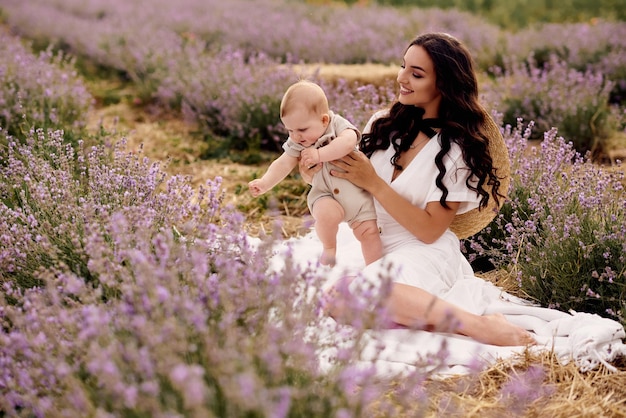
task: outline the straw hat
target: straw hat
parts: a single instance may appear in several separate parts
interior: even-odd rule
[[[486,114],[486,133],[489,139],[489,144],[488,149],[493,161],[493,165],[496,169],[496,173],[500,179],[500,185],[499,190],[500,194],[507,195],[510,183],[510,161],[508,151],[502,135],[499,128],[490,115]],[[494,218],[504,203],[505,198],[500,198],[499,207],[497,207],[491,195],[487,207],[480,210],[477,208],[461,214],[456,215],[449,228],[461,239],[467,238],[479,232],[487,226]],[[485,186],[485,190],[491,192],[491,187]]]

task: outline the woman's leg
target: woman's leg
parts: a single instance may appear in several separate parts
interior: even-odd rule
[[[501,314],[491,315],[476,315],[464,310],[417,287],[394,282],[387,304],[390,314],[393,321],[406,326],[421,326],[432,329],[465,335],[483,343],[501,346],[513,346],[533,344],[535,341],[527,331],[509,322]]]
[[[454,333],[467,336],[482,343],[500,346],[517,346],[535,344],[534,338],[525,330],[509,322],[501,314],[487,315],[475,315],[424,290],[413,286],[397,283],[393,283],[386,303],[390,318],[393,323],[411,328],[423,329],[433,331]],[[347,317],[360,313],[354,311],[353,297],[349,291],[350,284],[354,278],[345,277],[326,291],[324,303],[326,312],[338,321],[351,320]]]
[[[315,230],[323,246],[323,252],[319,263],[325,265],[335,265],[336,253],[338,226],[343,221],[344,215],[344,209],[337,201],[329,197],[323,197],[315,201],[311,213],[315,221]]]

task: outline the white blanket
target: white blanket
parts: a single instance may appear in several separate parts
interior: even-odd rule
[[[504,292],[489,282],[479,278],[470,278],[460,287],[446,295],[446,300],[474,312],[501,313],[510,321],[532,332],[537,342],[530,351],[551,350],[563,364],[574,361],[582,371],[592,370],[603,364],[610,370],[616,369],[608,363],[621,355],[626,355],[626,346],[622,341],[626,336],[624,329],[619,322],[592,314],[573,312],[568,313],[536,306]],[[479,343],[464,336],[406,329],[370,330],[365,337],[366,344],[362,359],[364,363],[375,364],[380,375],[393,375],[414,369],[417,364],[428,362],[438,375],[465,374],[493,363],[497,360],[508,358],[517,353],[523,353],[526,347],[500,347]],[[273,268],[280,268],[285,258],[285,251],[290,248],[289,254],[302,267],[313,265],[321,253],[321,244],[312,231],[304,237],[285,241],[279,247],[272,261]],[[337,265],[328,272],[328,281],[335,280],[347,270],[361,269],[363,265],[359,244],[348,227],[342,223],[338,237]],[[321,327],[313,331],[331,340],[337,332],[338,326],[332,318],[327,318]],[[338,339],[334,347],[320,354],[321,367],[329,364],[327,360],[340,350],[342,344]],[[433,364],[433,358],[442,359],[442,364]]]

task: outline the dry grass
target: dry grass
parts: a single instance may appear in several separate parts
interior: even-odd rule
[[[430,382],[429,387],[434,394],[432,404],[438,412],[432,416],[441,416],[442,409],[446,410],[445,416],[474,417],[498,417],[509,416],[544,417],[626,417],[626,374],[623,372],[615,374],[603,368],[589,373],[580,373],[575,363],[561,364],[549,351],[541,354],[527,354],[501,361],[479,374],[452,378]],[[502,393],[502,386],[520,374],[530,367],[540,367],[544,372],[542,391],[546,394],[540,397],[527,399],[508,397]],[[537,392],[540,388],[531,388]]]
[[[313,64],[294,66],[295,71],[306,75],[311,74],[317,71],[320,77],[329,81],[334,81],[340,78],[355,81],[377,85],[385,85],[390,80],[395,80],[397,76],[399,67],[398,65],[387,65],[370,63],[360,65],[338,64]]]
[[[621,371],[614,374],[603,368],[589,373],[581,373],[573,363],[562,364],[548,352],[540,355],[527,355],[499,362],[479,374],[428,382],[431,403],[428,411],[401,411],[401,416],[458,417],[561,417],[565,418],[590,417],[626,417],[626,358],[614,365]],[[170,173],[188,175],[194,185],[199,185],[218,176],[222,176],[225,201],[244,209],[248,216],[248,230],[254,234],[268,228],[275,219],[266,211],[260,210],[254,199],[247,192],[247,182],[264,171],[267,164],[256,166],[244,165],[225,160],[205,160],[200,158],[205,146],[194,133],[197,128],[173,115],[130,104],[133,100],[126,100],[118,104],[99,108],[94,111],[90,121],[91,129],[97,129],[101,123],[107,131],[114,131],[127,138],[129,149],[136,150],[143,146],[143,152],[151,159],[169,162],[165,169]],[[549,393],[526,404],[503,398],[501,390],[504,383],[531,366],[539,366],[546,372],[542,387],[551,389]],[[301,235],[307,212],[304,196],[288,196],[287,200],[297,203],[280,207],[284,236]],[[331,78],[340,75],[371,82],[372,77],[395,77],[395,69],[372,66],[328,66],[322,68],[321,75]],[[510,291],[516,290],[516,286],[509,277],[501,272],[491,272],[481,276]]]

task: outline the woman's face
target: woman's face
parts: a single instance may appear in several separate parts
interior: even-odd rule
[[[400,86],[399,98],[399,102],[405,105],[411,105],[423,108],[425,111],[424,118],[433,118],[438,116],[441,99],[441,95],[436,86],[436,76],[433,63],[430,57],[424,48],[416,45],[411,45],[405,53],[403,63],[398,73],[397,80]]]

